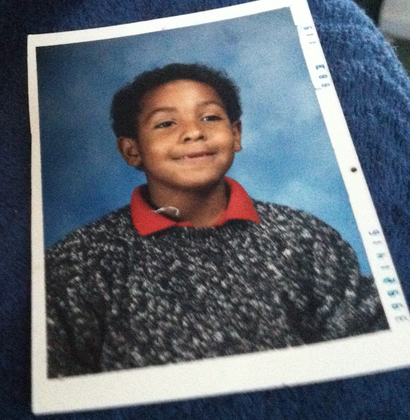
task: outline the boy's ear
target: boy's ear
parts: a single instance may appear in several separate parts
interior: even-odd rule
[[[232,131],[234,138],[234,151],[237,152],[241,150],[242,150],[241,142],[241,138],[242,128],[241,120],[237,120],[236,122],[232,123]]]
[[[128,165],[141,168],[143,163],[141,155],[139,149],[137,140],[131,138],[125,137],[118,137],[116,145],[118,150],[121,155]]]

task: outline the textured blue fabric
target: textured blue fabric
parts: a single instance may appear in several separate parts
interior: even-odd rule
[[[30,135],[27,101],[26,34],[96,27],[131,22],[193,12],[240,3],[241,1],[215,0],[0,0],[0,7],[0,304],[0,419],[31,419],[29,358],[30,316]],[[310,4],[349,127],[393,255],[407,298],[410,299],[410,198],[410,84],[394,53],[371,23],[351,0],[310,0]],[[410,369],[327,383],[223,397],[102,411],[41,417],[61,419],[225,419],[339,419],[383,419],[390,420],[410,418]]]

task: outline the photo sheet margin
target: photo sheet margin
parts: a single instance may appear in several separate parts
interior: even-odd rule
[[[349,197],[351,205],[363,242],[375,282],[391,329],[408,328],[410,317],[403,291],[393,262],[365,179],[341,108],[323,52],[320,46],[320,41],[312,19],[304,19],[300,14],[301,9],[292,8],[293,16],[298,28],[302,48],[304,52],[308,68],[322,112],[323,117]]]
[[[33,281],[32,291],[33,311],[32,321],[33,365],[33,409],[36,413],[57,412],[156,402],[286,386],[358,375],[408,365],[409,332],[408,323],[397,321],[395,311],[390,310],[393,298],[397,304],[403,302],[405,306],[399,307],[401,316],[408,316],[402,293],[354,150],[341,111],[338,116],[323,116],[329,131],[338,125],[338,139],[334,142],[335,134],[331,136],[343,177],[348,187],[350,198],[377,283],[391,327],[391,331],[302,347],[192,362],[73,378],[48,380],[46,376],[45,322],[44,275],[42,228],[42,213],[40,151],[40,137],[35,60],[36,39],[32,38],[29,42],[29,74],[31,127],[33,139],[33,162],[32,177],[33,181],[32,220],[33,253],[32,257]],[[311,18],[305,1],[291,1],[289,5],[294,16],[296,25],[302,27],[310,26]],[[340,109],[332,84],[329,88],[317,90],[317,97],[323,109]],[[260,7],[270,11],[273,7],[263,0]],[[314,53],[306,52],[309,66],[308,54],[322,54],[318,44]],[[369,348],[378,348],[378,354],[369,355]],[[231,11],[246,5],[225,9],[228,17]],[[378,236],[378,244],[373,243],[373,235]],[[389,269],[381,269],[380,259]],[[201,12],[201,18],[206,19],[208,12]],[[222,10],[218,8],[218,15],[222,16]],[[387,294],[393,290],[398,290],[392,295]],[[368,238],[365,232],[373,232]],[[344,135],[340,137],[340,127]],[[393,281],[385,282],[386,277]],[[339,359],[342,352],[344,360]],[[185,23],[189,16],[184,16]],[[41,46],[41,37],[38,41]]]

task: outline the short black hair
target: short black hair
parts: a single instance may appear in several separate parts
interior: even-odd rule
[[[239,93],[239,89],[232,79],[229,78],[226,72],[214,69],[203,64],[194,63],[194,64],[173,63],[163,67],[141,73],[133,81],[122,88],[114,95],[111,107],[111,120],[113,131],[117,137],[121,137],[138,138],[137,125],[137,117],[141,111],[143,97],[149,92],[160,86],[176,80],[192,80],[206,84],[213,88],[220,98],[226,111],[228,117],[231,122],[235,122],[239,120],[242,112]]]

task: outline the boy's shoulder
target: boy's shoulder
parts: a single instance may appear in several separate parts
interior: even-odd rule
[[[258,214],[260,219],[260,223],[258,228],[258,233],[266,248],[272,247],[279,243],[301,255],[312,255],[316,264],[323,265],[321,270],[325,270],[331,267],[336,268],[341,272],[356,272],[356,274],[360,272],[356,254],[352,247],[341,235],[338,231],[317,217],[307,212],[282,205],[253,200],[254,207]]]
[[[319,234],[340,236],[337,231],[322,220],[315,216],[307,212],[284,205],[278,204],[252,199],[254,207],[260,218],[261,224],[261,228],[276,231],[300,234],[303,237],[310,234]]]
[[[133,226],[129,204],[108,214],[73,231],[53,245],[47,250],[46,254],[50,256],[56,253],[60,253],[65,250],[69,250],[81,248],[85,246],[89,248],[96,246],[100,247],[111,243],[120,242],[127,239],[129,235],[133,232]]]

